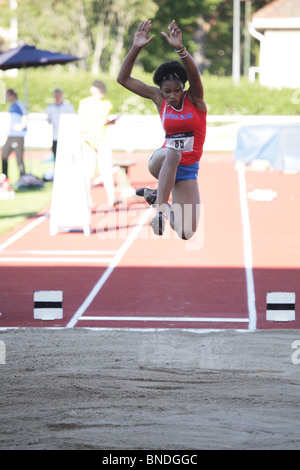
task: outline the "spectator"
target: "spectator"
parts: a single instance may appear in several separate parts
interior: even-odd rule
[[[17,161],[20,175],[20,179],[25,174],[25,170],[23,158],[24,150],[24,140],[27,128],[28,112],[23,102],[19,100],[16,92],[12,89],[8,89],[6,92],[6,100],[11,103],[9,111],[11,119],[9,133],[2,150],[2,173],[8,177],[8,158],[12,152],[16,152]]]
[[[72,104],[67,102],[64,102],[63,97],[63,91],[60,89],[55,89],[53,93],[54,98],[55,102],[47,106],[46,111],[48,117],[48,121],[53,127],[53,136],[52,151],[54,156],[54,160],[56,159],[57,143],[58,138],[59,122],[60,116],[63,114],[74,114],[75,110]]]
[[[83,160],[84,160],[86,182],[90,191],[91,184],[95,171],[96,163],[98,164],[98,168],[103,180],[104,187],[106,191],[108,205],[112,206],[116,203],[112,167],[112,152],[106,130],[109,124],[108,119],[109,113],[112,107],[111,101],[103,99],[106,93],[106,88],[104,83],[100,81],[94,81],[90,89],[91,96],[87,97],[80,101],[78,111],[81,136]]]

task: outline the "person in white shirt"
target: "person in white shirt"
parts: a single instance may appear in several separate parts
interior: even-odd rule
[[[55,160],[56,158],[57,142],[58,138],[59,122],[60,116],[63,114],[75,114],[76,112],[73,105],[69,102],[65,102],[63,98],[63,91],[60,89],[54,89],[53,95],[55,102],[47,106],[46,111],[48,117],[48,121],[53,127],[53,137],[52,150]]]

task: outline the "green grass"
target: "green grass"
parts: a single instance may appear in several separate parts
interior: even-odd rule
[[[239,85],[234,85],[230,76],[221,78],[204,74],[203,79],[205,94],[205,99],[208,105],[208,113],[214,115],[300,115],[300,100],[295,99],[295,90],[287,89],[280,90],[263,87],[257,82],[253,83],[249,83],[246,79],[242,77]]]
[[[66,99],[72,103],[77,111],[80,99],[89,95],[89,88],[95,78],[99,79],[105,82],[107,89],[107,98],[113,103],[112,114],[156,114],[157,110],[152,102],[137,96],[131,93],[118,84],[115,78],[104,74],[94,78],[91,73],[78,70],[71,72],[65,67],[59,67],[34,69],[27,69],[27,75],[30,112],[44,112],[47,105],[53,101],[52,94],[53,90],[58,87],[62,88]],[[300,99],[292,99],[296,90],[286,89],[279,90],[262,87],[258,82],[250,83],[242,77],[239,85],[234,85],[231,77],[219,77],[204,73],[202,78],[205,91],[205,100],[208,105],[209,113],[219,115],[300,115]],[[15,88],[19,94],[20,99],[24,99],[24,71],[20,70],[19,75],[13,78],[4,76],[1,79],[7,88]],[[153,86],[152,74],[144,73],[137,65],[132,72],[135,77]],[[8,106],[0,104],[0,112],[6,110]]]
[[[5,200],[0,200],[0,235],[4,235],[10,230],[20,224],[28,218],[33,217],[50,203],[52,192],[52,183],[46,182],[43,188],[37,189],[15,189],[15,196],[13,199]],[[53,164],[46,164],[41,160],[33,158],[29,161],[25,159],[26,172],[42,178],[45,172],[49,169],[53,167]],[[10,157],[9,164],[9,172],[11,185],[17,182],[19,178],[16,161],[14,157]]]

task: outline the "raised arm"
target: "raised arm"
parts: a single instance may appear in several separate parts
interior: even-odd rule
[[[140,23],[140,24],[134,37],[132,46],[121,66],[117,79],[118,83],[134,93],[148,99],[152,99],[157,106],[160,106],[162,99],[158,88],[156,87],[146,85],[145,83],[131,76],[132,70],[136,60],[142,48],[146,46],[154,37],[154,34],[148,37],[151,27],[151,20]]]
[[[169,26],[170,32],[170,36],[164,32],[161,33],[166,39],[171,47],[173,47],[175,51],[177,51],[187,72],[189,84],[188,96],[191,102],[202,111],[206,112],[207,108],[204,99],[204,91],[202,81],[198,69],[194,60],[183,45],[182,42],[182,34],[180,29],[176,25],[174,19]]]

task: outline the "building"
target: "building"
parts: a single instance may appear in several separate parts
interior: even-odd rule
[[[300,0],[272,0],[274,1],[252,15],[252,20],[249,26],[249,30],[252,36],[260,42],[260,48],[259,67],[253,69],[259,73],[259,81],[264,86],[276,88],[290,88],[295,89],[300,88]]]

